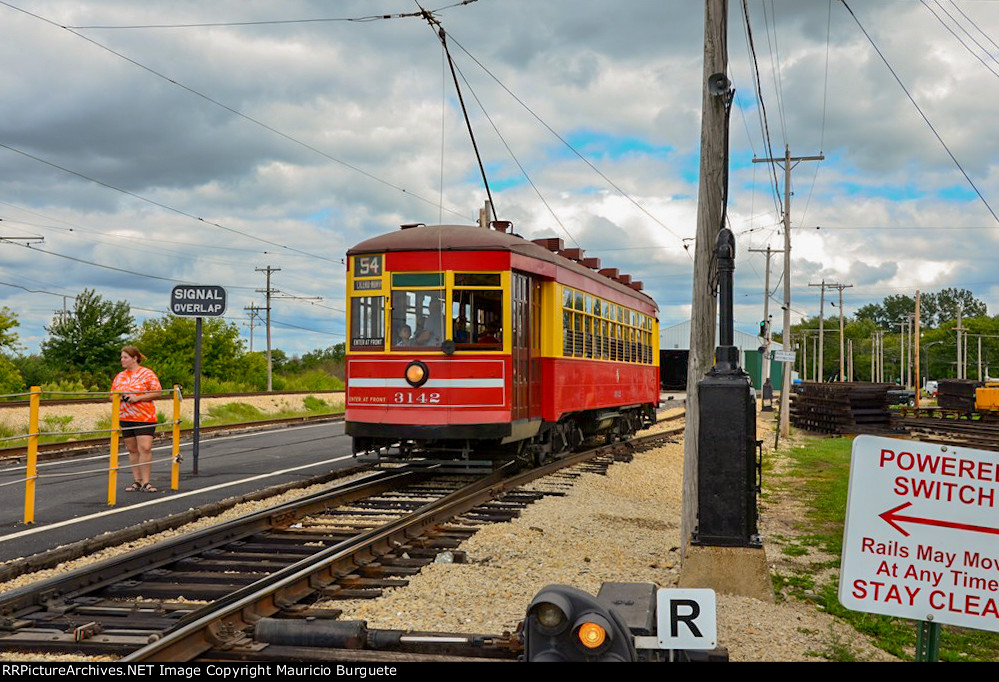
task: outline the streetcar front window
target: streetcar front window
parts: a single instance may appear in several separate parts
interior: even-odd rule
[[[392,313],[391,317],[392,331],[391,350],[400,350],[407,348],[438,349],[444,338],[445,289],[392,289]]]

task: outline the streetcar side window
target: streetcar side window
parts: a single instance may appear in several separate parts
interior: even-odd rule
[[[502,327],[504,300],[500,273],[467,273],[455,272],[454,277],[454,287],[451,293],[452,304],[450,313],[451,327],[451,338],[454,342],[457,350],[491,351],[502,350]]]
[[[382,350],[385,343],[384,316],[384,296],[372,296],[370,297],[353,297],[351,301],[351,349],[363,351]]]

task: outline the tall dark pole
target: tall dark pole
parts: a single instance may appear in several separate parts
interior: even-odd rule
[[[684,554],[697,522],[698,435],[699,431],[697,385],[714,363],[716,317],[717,313],[716,296],[712,285],[717,268],[714,255],[718,230],[722,222],[724,185],[726,168],[725,149],[726,99],[711,93],[710,82],[713,76],[727,73],[727,0],[705,0],[704,48],[700,172],[693,280],[690,349],[688,361],[684,447],[683,506],[681,521],[681,541]]]
[[[201,385],[202,319],[199,315],[196,320],[194,371],[194,405],[193,428],[192,458],[193,462],[193,474],[198,475],[199,449],[200,409]]]

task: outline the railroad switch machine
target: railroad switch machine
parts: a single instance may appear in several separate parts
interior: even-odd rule
[[[698,545],[744,547],[762,547],[758,532],[757,498],[760,471],[759,446],[756,437],[756,403],[751,390],[749,375],[730,364],[722,362],[717,365],[698,383],[699,417],[698,446],[698,523],[691,542]],[[728,349],[718,348],[720,354]]]

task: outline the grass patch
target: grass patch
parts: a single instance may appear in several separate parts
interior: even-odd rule
[[[833,558],[827,561],[804,564],[790,575],[775,576],[775,587],[790,596],[815,603],[821,609],[847,622],[857,630],[871,637],[876,645],[902,659],[911,659],[916,637],[916,623],[910,620],[847,610],[838,601],[838,580],[847,498],[850,461],[853,440],[849,438],[816,438],[788,451],[791,465],[785,475],[786,494],[793,494],[806,505],[806,517],[799,524],[802,535],[796,538],[777,538],[785,555],[801,557],[803,547],[817,547]],[[944,625],[941,630],[940,661],[999,661],[999,634]],[[853,660],[851,654],[835,644],[821,655],[829,660]],[[823,569],[835,569],[824,582],[819,582]]]

